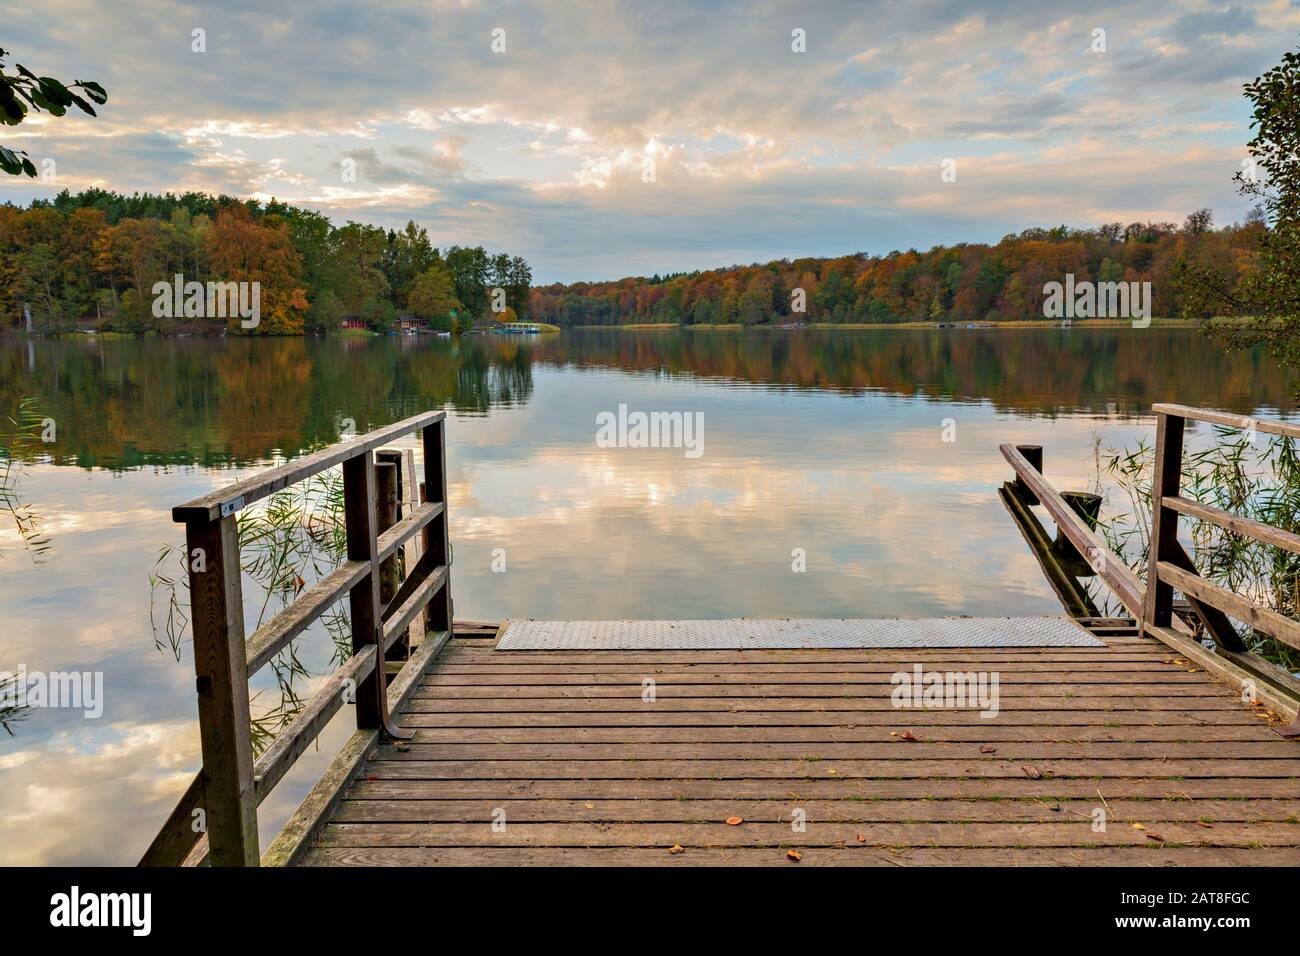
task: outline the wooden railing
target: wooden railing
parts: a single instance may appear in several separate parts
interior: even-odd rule
[[[173,509],[173,520],[185,524],[202,768],[141,860],[141,865],[259,865],[257,808],[347,699],[354,699],[358,733],[399,738],[411,736],[394,725],[388,711],[388,659],[405,644],[411,624],[426,612],[424,650],[405,666],[422,666],[430,648],[444,644],[452,631],[446,503],[445,414],[428,412],[358,437],[236,483]],[[342,466],[346,560],[300,594],[292,604],[245,639],[237,515],[241,509],[334,466]],[[247,680],[342,597],[348,597],[353,653],[255,761],[253,753]],[[376,448],[416,431],[422,432],[424,495],[397,520],[400,470],[390,457],[377,463]],[[401,574],[397,552],[418,533],[423,534],[423,555]]]
[[[1064,535],[1145,631],[1180,651],[1183,655],[1235,682],[1249,681],[1258,698],[1283,715],[1296,717],[1300,683],[1284,669],[1251,652],[1229,619],[1228,615],[1290,646],[1300,648],[1300,624],[1200,576],[1178,537],[1178,517],[1183,514],[1300,555],[1300,536],[1181,496],[1183,438],[1185,421],[1194,420],[1256,432],[1300,438],[1300,426],[1178,405],[1155,404],[1157,423],[1148,578],[1145,585],[1096,533],[1093,522],[1043,478],[1040,446],[1003,444],[999,449],[1016,474],[1018,495],[1025,505],[1041,504]],[[1174,614],[1173,590],[1180,590],[1216,646],[1212,652],[1191,638],[1192,629]]]
[[[1259,420],[1229,413],[1169,404],[1154,405],[1157,421],[1152,497],[1152,519],[1147,586],[1142,619],[1148,629],[1170,628],[1174,625],[1173,594],[1175,588],[1183,593],[1203,623],[1206,632],[1225,655],[1259,674],[1285,680],[1285,672],[1251,653],[1229,620],[1229,616],[1294,648],[1300,649],[1300,624],[1200,576],[1178,537],[1178,517],[1183,514],[1271,546],[1300,554],[1300,536],[1181,496],[1182,458],[1186,421],[1193,420],[1260,433],[1300,438],[1300,426],[1279,421]]]
[[[1119,556],[1111,551],[1089,521],[1073,507],[1042,475],[1042,450],[1040,446],[1008,444],[1000,445],[1000,451],[1014,470],[1022,494],[1030,504],[1041,504],[1078,553],[1107,584],[1125,608],[1137,619],[1141,618],[1144,595],[1142,583]]]

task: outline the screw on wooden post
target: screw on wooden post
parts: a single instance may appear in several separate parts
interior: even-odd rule
[[[237,520],[234,514],[214,520],[196,519],[187,522],[186,529],[194,657],[198,698],[198,715],[203,761],[203,807],[207,820],[210,864],[214,866],[258,866],[259,858],[256,797],[254,787],[240,561]]]
[[[1043,468],[1043,448],[1039,445],[1015,445],[1016,449],[1041,475]],[[1013,482],[1017,493],[1023,501],[1030,505],[1035,505],[1039,503],[1037,497],[1018,475]]]

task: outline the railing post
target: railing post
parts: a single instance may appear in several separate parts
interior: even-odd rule
[[[1178,514],[1163,505],[1164,498],[1178,496],[1180,492],[1183,443],[1185,422],[1182,417],[1158,412],[1151,495],[1152,507],[1152,520],[1149,545],[1149,564],[1143,614],[1145,624],[1152,627],[1170,627],[1172,622],[1173,587],[1159,578],[1158,565],[1161,561],[1173,561],[1178,547]]]
[[[381,645],[382,630],[377,535],[377,494],[373,452],[367,451],[343,461],[344,507],[347,559],[368,562],[371,570],[348,592],[353,654],[360,653],[369,645]],[[387,726],[386,679],[382,653],[378,653],[372,674],[357,686],[355,703],[358,729],[382,729]]]
[[[258,866],[259,858],[256,797],[254,789],[249,702],[237,519],[233,514],[214,520],[191,520],[185,526],[199,723],[203,762],[203,804],[209,844],[209,859],[212,866]]]
[[[442,513],[426,527],[425,548],[426,554],[432,553],[432,567],[445,566],[447,571],[443,585],[431,599],[427,607],[427,630],[452,632],[453,610],[451,595],[451,568],[448,528],[445,440],[445,418],[423,429],[422,439],[425,494],[427,501],[444,504]]]
[[[1039,445],[1024,444],[1015,446],[1017,450],[1033,468],[1041,474],[1043,469],[1043,448]],[[1030,505],[1040,504],[1038,499],[1025,483],[1022,478],[1017,475],[1014,482],[1016,490],[1022,501]]]
[[[401,482],[400,465],[401,453],[376,452],[377,510],[377,531],[380,535],[394,526],[400,519],[400,502]],[[403,561],[403,549],[400,549],[380,565],[380,600],[388,615],[394,610],[389,607],[404,578]],[[403,661],[410,657],[409,630],[396,639],[385,655],[386,660]]]

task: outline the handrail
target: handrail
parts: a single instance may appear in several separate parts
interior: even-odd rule
[[[1258,419],[1217,410],[1200,408],[1175,404],[1157,403],[1152,406],[1153,413],[1157,415],[1197,421],[1245,430],[1296,438],[1300,438],[1300,424],[1267,419]]]
[[[1149,629],[1172,626],[1172,601],[1174,588],[1181,590],[1198,612],[1216,643],[1236,653],[1247,649],[1228,619],[1227,614],[1290,646],[1300,649],[1300,623],[1201,578],[1177,539],[1179,514],[1195,517],[1269,545],[1300,553],[1300,536],[1181,496],[1183,441],[1186,421],[1193,420],[1252,431],[1300,438],[1300,425],[1178,405],[1158,404],[1152,408],[1158,414],[1152,492],[1152,524],[1147,593],[1142,620]]]
[[[141,865],[185,865],[207,860],[213,865],[259,865],[257,808],[346,701],[355,694],[357,729],[399,739],[412,736],[394,725],[389,714],[386,659],[406,653],[401,638],[424,611],[426,645],[446,641],[452,632],[446,502],[445,412],[423,413],[240,481],[173,509],[173,519],[185,525],[203,765],[141,860]],[[245,639],[238,532],[236,513],[242,508],[338,464],[342,466],[347,559],[300,594],[295,601]],[[247,680],[344,595],[349,599],[353,654],[323,684],[258,759],[253,759]],[[422,502],[400,518],[397,503],[417,499],[399,494],[400,468],[376,461],[375,450],[393,439],[421,431],[424,476]],[[423,554],[399,581],[395,554],[417,534],[423,535]]]
[[[1004,443],[999,446],[1001,453],[1012,467],[1018,477],[1048,512],[1061,531],[1111,588],[1125,608],[1136,618],[1140,618],[1143,604],[1143,590],[1140,580],[1116,554],[1108,548],[1102,538],[1085,523],[1069,506],[1061,495],[1025,457],[1013,443]]]
[[[200,519],[214,520],[231,514],[289,486],[413,432],[444,421],[445,413],[441,411],[430,411],[356,437],[242,480],[173,508],[173,520],[179,524]]]
[[[1074,511],[1041,473],[1041,447],[1001,444],[1000,450],[1014,470],[1020,487],[1016,493],[1025,505],[1042,503],[1066,538],[1084,555],[1089,556],[1095,570],[1139,622],[1144,631],[1221,678],[1244,687],[1248,684],[1257,700],[1289,719],[1296,719],[1300,685],[1288,672],[1247,649],[1225,616],[1223,607],[1255,626],[1259,623],[1276,628],[1300,627],[1288,619],[1201,578],[1175,535],[1149,578],[1179,587],[1216,641],[1211,651],[1192,638],[1193,629],[1171,613],[1167,625],[1154,625],[1146,615],[1153,588],[1145,585],[1119,557],[1102,544],[1083,517]],[[1184,513],[1219,524],[1221,514],[1232,520],[1228,530],[1258,532],[1261,540],[1291,550],[1295,535],[1181,498],[1175,492],[1161,497],[1157,512]],[[1193,409],[1200,419],[1226,425],[1227,414]],[[1276,433],[1275,423],[1241,419],[1241,426]],[[1168,440],[1157,427],[1157,462],[1166,452]],[[1164,417],[1185,410],[1185,406],[1156,405]],[[1166,534],[1174,522],[1165,521]],[[1153,489],[1160,490],[1159,477]]]

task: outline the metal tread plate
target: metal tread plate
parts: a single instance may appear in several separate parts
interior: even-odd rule
[[[978,618],[952,617],[948,618],[780,619],[550,621],[513,619],[506,622],[495,650],[661,650],[923,648],[1105,647],[1104,643],[1067,617]]]

